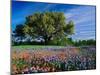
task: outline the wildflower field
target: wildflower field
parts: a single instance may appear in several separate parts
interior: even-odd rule
[[[79,47],[72,47],[56,46],[13,46],[12,49],[12,57],[11,55],[12,60],[11,64],[12,68],[12,75],[19,74],[24,74],[37,73],[54,72],[67,71],[84,70],[95,69],[96,67],[96,50],[95,46]]]

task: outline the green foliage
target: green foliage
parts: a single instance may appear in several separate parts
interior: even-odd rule
[[[72,35],[74,31],[74,24],[71,20],[69,23],[66,23],[66,19],[64,15],[64,13],[60,12],[49,12],[41,13],[37,12],[39,13],[34,13],[34,14],[27,17],[26,18],[25,27],[24,25],[24,30],[25,34],[26,34],[34,38],[38,38],[42,37],[40,38],[44,39],[46,45],[49,41],[56,39],[55,38],[57,38],[57,39],[59,38],[60,40],[60,38],[70,35]]]
[[[74,34],[74,22],[73,21],[69,21],[69,22],[65,28],[65,33],[66,31],[67,35],[71,35]]]
[[[25,36],[25,34],[23,29],[24,27],[24,25],[20,24],[21,25],[17,25],[14,32],[13,32],[15,37],[19,38],[21,41]]]
[[[96,44],[96,40],[91,39],[89,40],[83,40],[75,41],[74,44],[76,46],[95,46]]]

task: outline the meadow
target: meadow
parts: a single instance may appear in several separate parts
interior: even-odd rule
[[[13,46],[12,49],[12,73],[13,75],[18,74],[24,74],[37,73],[54,72],[67,71],[84,70],[95,69],[96,67],[96,50],[95,46],[91,46],[83,47],[84,46],[78,47],[74,47],[58,46],[41,46],[35,45],[37,46],[28,45],[24,46],[25,45],[21,46]]]

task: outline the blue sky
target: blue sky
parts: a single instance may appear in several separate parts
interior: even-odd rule
[[[95,10],[95,6],[78,5],[66,4],[59,4],[49,3],[33,2],[28,2],[16,1],[12,1],[12,18],[11,16],[12,20],[12,30],[14,30],[16,26],[16,25],[21,24],[25,22],[25,17],[29,15],[36,13],[34,12],[38,12],[53,11],[64,12],[66,18],[66,22],[71,21],[69,20],[73,20],[75,24],[75,34],[71,36],[74,40],[85,39],[95,39],[95,29],[96,31],[95,26],[96,26],[95,19],[95,15],[96,11]]]

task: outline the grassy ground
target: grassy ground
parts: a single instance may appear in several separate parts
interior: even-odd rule
[[[22,50],[26,50],[24,49],[31,50],[44,49],[48,49],[49,47],[49,49],[53,48],[54,49],[65,48],[65,46],[49,46],[37,45],[21,45],[19,46],[12,46],[12,50],[20,50],[18,49]]]

